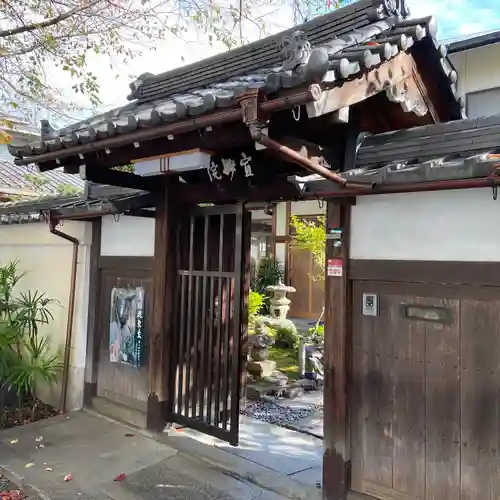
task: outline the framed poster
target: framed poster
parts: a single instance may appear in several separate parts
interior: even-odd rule
[[[111,291],[111,300],[109,344],[110,361],[114,363],[121,363],[136,367],[141,367],[143,359],[144,323],[144,287],[114,287]]]

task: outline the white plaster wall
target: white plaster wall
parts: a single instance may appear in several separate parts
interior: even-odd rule
[[[352,259],[423,260],[440,261],[500,261],[500,230],[495,222],[500,215],[500,200],[493,201],[491,188],[419,193],[380,195],[358,197],[356,205],[352,207],[351,243],[350,252]]]
[[[500,60],[500,43],[450,55],[450,57],[455,66],[459,76],[458,83],[458,90],[460,95],[464,96],[468,93],[500,87],[500,65],[495,63]],[[500,110],[492,110],[492,113],[500,112]]]
[[[101,251],[101,256],[154,256],[155,223],[153,218],[122,216],[118,218],[111,215],[102,218]]]
[[[314,200],[309,200],[305,201],[291,202],[291,215],[304,216],[309,216],[322,215],[326,214],[326,203],[324,202],[319,203],[318,201]]]
[[[51,336],[51,346],[54,351],[60,351],[62,356],[65,343],[70,287],[72,256],[72,244],[50,233],[48,225],[44,223],[31,223],[20,225],[0,225],[0,266],[14,260],[19,260],[19,269],[27,274],[21,281],[18,287],[18,292],[39,290],[60,303],[52,307],[53,321],[42,329],[42,334]],[[84,370],[85,366],[88,310],[88,294],[90,261],[91,223],[66,221],[58,229],[77,238],[80,242],[78,260],[74,318],[71,348],[70,369],[68,392],[68,409],[80,409],[83,404]],[[39,396],[47,402],[57,407],[60,400],[60,382],[51,386],[39,386]]]

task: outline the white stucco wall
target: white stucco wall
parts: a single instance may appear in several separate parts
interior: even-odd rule
[[[500,261],[500,230],[495,226],[495,221],[500,215],[500,200],[493,200],[491,188],[368,196],[357,198],[357,203],[352,208],[352,217],[350,255],[352,259],[426,260],[437,261]]]
[[[70,286],[72,255],[72,244],[65,240],[51,234],[46,223],[31,223],[20,225],[0,225],[0,266],[14,260],[19,260],[19,270],[26,273],[18,287],[18,292],[39,290],[60,303],[50,308],[55,320],[42,329],[42,334],[51,336],[51,348],[63,352],[65,342]],[[75,222],[66,221],[63,226],[58,226],[58,230],[76,237],[80,242],[78,260],[76,291],[70,366],[70,372],[68,392],[68,409],[82,408],[83,402],[84,372],[85,365],[88,309],[88,294],[90,263],[91,223]],[[60,382],[50,387],[39,387],[39,396],[52,405],[59,406],[60,396]]]
[[[117,217],[110,215],[102,218],[101,251],[101,256],[154,256],[155,219],[151,218],[123,216]]]
[[[458,85],[459,95],[464,96],[470,92],[475,92],[500,87],[500,66],[491,62],[500,60],[500,43],[450,55],[452,61],[458,73]],[[500,112],[500,110],[492,110],[492,113]]]

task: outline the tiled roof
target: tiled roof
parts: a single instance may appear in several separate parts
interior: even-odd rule
[[[46,195],[54,195],[60,193],[61,186],[69,185],[83,192],[86,183],[77,175],[66,174],[60,169],[39,173],[35,166],[22,166],[14,165],[12,161],[0,159],[0,193],[3,188],[14,188],[26,190]],[[35,176],[42,181],[36,184],[32,182],[31,176]]]
[[[329,86],[341,86],[344,81],[360,76],[379,64],[392,58],[402,51],[414,51],[419,45],[426,54],[426,64],[437,84],[444,92],[443,97],[455,111],[451,114],[458,118],[462,112],[462,103],[458,100],[456,85],[457,74],[447,56],[445,47],[441,47],[436,40],[436,23],[433,17],[412,20],[406,19],[408,12],[404,0],[361,0],[296,28],[201,62],[160,75],[143,75],[131,85],[134,102],[57,131],[53,130],[48,123],[43,123],[41,141],[30,145],[10,145],[9,150],[14,157],[35,157],[48,151],[55,151],[107,138],[115,135],[131,133],[139,128],[150,128],[236,106],[238,97],[249,89],[260,88],[267,95],[279,95],[280,90],[296,88],[308,83],[323,83]]]
[[[354,168],[340,174],[350,181],[376,184],[375,187],[402,184],[433,182],[448,180],[480,179],[494,176],[500,178],[500,114],[485,117],[425,126],[370,136],[360,137]],[[338,185],[315,175],[296,179],[304,194],[338,191]]]
[[[44,195],[34,198],[16,201],[0,203],[0,224],[16,224],[32,222],[45,221],[49,212],[59,219],[72,218],[77,218],[83,214],[89,217],[122,212],[125,204],[135,204],[135,208],[150,207],[153,199],[149,193],[133,189],[102,185],[96,186],[89,182],[84,192],[76,196]]]

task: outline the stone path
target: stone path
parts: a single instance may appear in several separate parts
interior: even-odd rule
[[[240,438],[238,447],[233,447],[226,443],[217,439],[186,428],[183,433],[186,437],[190,437],[204,443],[215,447],[228,453],[245,459],[252,463],[259,465],[295,480],[307,486],[316,488],[321,484],[322,472],[323,440],[275,425],[244,416],[240,420]]]
[[[56,500],[154,500],[168,498],[174,500],[237,500],[284,500],[281,496],[216,470],[203,463],[179,454],[178,450],[133,431],[128,427],[85,412],[77,412],[68,416],[60,416],[47,420],[0,432],[0,470],[9,470],[27,490],[38,492],[33,498]]]

